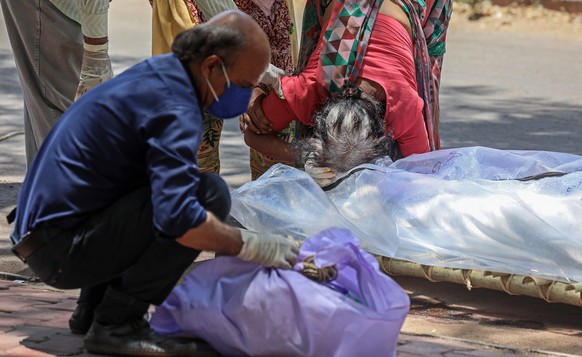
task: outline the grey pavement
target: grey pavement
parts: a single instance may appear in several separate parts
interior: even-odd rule
[[[568,152],[582,155],[582,37],[558,37],[481,30],[471,27],[455,27],[454,16],[449,33],[441,86],[441,135],[444,148],[479,145],[503,149],[526,149]],[[405,322],[399,342],[398,356],[563,356],[582,355],[582,308],[560,304],[551,304],[539,299],[507,295],[502,292],[480,289],[468,291],[461,285],[431,282],[413,278],[396,277],[397,281],[409,292],[412,300],[411,312]],[[12,256],[9,250],[9,226],[0,218],[0,356],[88,356],[82,349],[82,339],[68,332],[66,322],[73,307],[77,291],[61,291],[26,279],[32,275],[25,265]],[[0,156],[0,214],[5,216],[14,205],[25,170],[21,91],[4,25],[0,19]],[[147,0],[124,0],[111,2],[110,21],[111,57],[116,74],[150,55],[150,9]],[[231,188],[236,188],[249,180],[248,151],[241,138],[236,122],[226,122],[221,143],[222,173]]]
[[[576,38],[560,38],[530,34],[511,34],[489,30],[478,31],[466,28],[455,28],[453,18],[444,63],[441,86],[441,121],[441,134],[444,147],[487,146],[502,149],[516,149],[556,151],[582,155],[582,62],[582,34]]]

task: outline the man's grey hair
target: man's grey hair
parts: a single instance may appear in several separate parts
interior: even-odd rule
[[[321,167],[330,167],[339,172],[346,171],[356,166],[384,156],[395,156],[395,143],[386,133],[390,131],[385,127],[384,120],[385,109],[381,102],[364,93],[358,87],[350,86],[345,88],[342,92],[331,97],[325,105],[315,114],[314,121],[313,135],[309,138],[297,141],[294,145],[300,156],[300,162],[304,164],[308,160],[313,160],[313,165]]]
[[[223,60],[226,67],[229,67],[234,61],[239,52],[245,48],[246,44],[246,39],[236,27],[229,24],[219,24],[215,23],[211,24],[203,23],[181,33],[176,37],[172,45],[172,52],[176,54],[181,61],[186,63],[203,60],[211,55],[217,55]]]

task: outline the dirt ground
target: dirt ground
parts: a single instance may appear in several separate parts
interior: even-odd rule
[[[451,28],[458,28],[465,27],[496,32],[531,33],[542,36],[552,36],[582,39],[582,13],[570,13],[546,9],[541,6],[520,6],[516,5],[502,6],[493,5],[487,1],[480,1],[474,6],[460,2],[454,2],[452,19],[450,24]]]

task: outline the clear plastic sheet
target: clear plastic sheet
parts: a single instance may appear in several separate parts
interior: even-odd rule
[[[333,188],[325,192],[304,172],[284,165],[276,165],[257,180],[246,184],[232,192],[233,204],[231,215],[248,229],[289,234],[300,240],[325,228],[334,226],[348,228],[362,240],[362,247],[372,253],[422,264],[454,268],[475,269],[534,276],[566,282],[582,282],[582,156],[552,152],[498,150],[481,146],[437,151],[409,157],[393,163],[388,159],[379,160],[374,164],[365,164],[353,169]]]

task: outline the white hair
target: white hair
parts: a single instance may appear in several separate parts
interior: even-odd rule
[[[316,165],[330,167],[337,171],[346,171],[360,164],[372,161],[378,157],[387,156],[393,156],[395,149],[395,143],[386,135],[388,131],[384,124],[384,109],[381,103],[364,93],[359,88],[349,87],[337,95],[333,96],[315,116],[315,121],[312,137],[298,141],[296,145],[303,164],[309,155]]]

